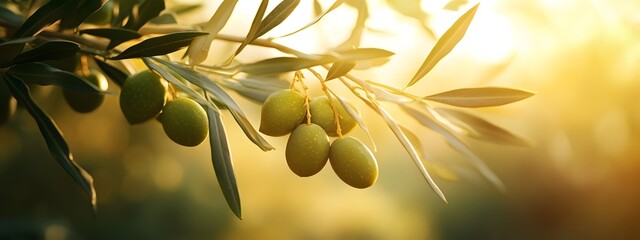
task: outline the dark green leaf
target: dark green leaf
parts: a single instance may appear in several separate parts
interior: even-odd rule
[[[203,31],[209,34],[205,37],[196,38],[190,45],[185,55],[189,55],[189,63],[192,65],[199,64],[204,61],[207,57],[209,52],[210,47],[213,41],[218,34],[226,24],[236,6],[237,0],[224,0],[220,5],[216,11],[207,23],[202,27]]]
[[[236,51],[234,55],[235,56],[239,54],[249,43],[257,38],[256,35],[257,34],[259,29],[262,22],[263,17],[269,2],[269,0],[262,0],[262,1],[255,15],[248,33],[247,34],[244,40]],[[233,58],[233,56],[230,60],[226,62],[230,63]]]
[[[25,107],[36,122],[52,156],[58,163],[69,175],[85,192],[89,197],[91,205],[94,211],[96,210],[96,194],[91,175],[75,162],[66,142],[56,125],[50,117],[33,101],[28,88],[22,80],[10,75],[5,75],[4,77],[8,86],[18,103]]]
[[[346,1],[347,0],[336,0],[327,10],[320,14],[313,20],[302,27],[294,31],[284,35],[277,37],[280,38],[290,36],[299,32],[315,24],[321,20],[325,15],[336,9]],[[314,4],[314,11],[317,7],[316,6],[317,1],[315,1]]]
[[[240,199],[234,172],[232,160],[230,155],[229,146],[220,112],[207,108],[207,113],[209,121],[209,135],[212,160],[217,179],[223,194],[229,206],[235,215],[240,219],[242,219]]]
[[[160,16],[156,17],[149,21],[149,23],[156,24],[177,24],[178,22],[177,18],[175,14],[171,12],[170,12],[159,15]]]
[[[138,15],[135,22],[132,26],[128,27],[129,29],[138,30],[149,21],[154,18],[158,16],[165,9],[165,5],[164,0],[145,0],[139,5],[138,10]]]
[[[8,22],[14,25],[18,25],[21,24],[24,20],[24,18],[20,15],[19,15],[8,9],[4,6],[0,6],[0,19]]]
[[[188,81],[210,93],[215,97],[215,99],[224,104],[228,107],[232,115],[247,137],[264,151],[272,150],[274,149],[253,127],[240,107],[225,91],[212,81],[205,76],[189,68],[183,67],[158,58],[153,59],[157,61],[187,80]]]
[[[68,57],[75,56],[76,53],[80,48],[78,44],[70,41],[60,40],[55,40],[53,41],[45,42],[45,43],[37,47],[24,52],[18,55],[13,61],[15,64],[19,64],[29,62],[35,62],[68,58]]]
[[[9,65],[13,60],[23,49],[26,43],[33,41],[36,38],[32,37],[25,38],[21,38],[5,42],[0,44],[0,58],[0,67],[4,67]]]
[[[65,29],[72,29],[78,27],[82,23],[83,23],[88,16],[95,12],[103,6],[107,2],[102,0],[82,0],[80,5],[72,12],[68,14],[63,16],[60,22],[60,28]]]
[[[340,51],[336,52],[337,58],[343,61],[356,61],[373,59],[382,58],[387,58],[395,54],[394,53],[383,49],[373,48],[356,48],[358,49],[353,49]]]
[[[13,66],[9,71],[10,74],[19,78],[26,82],[41,85],[57,85],[69,90],[80,92],[87,92],[104,93],[99,87],[87,80],[72,73],[55,68],[43,63],[37,63],[26,63]]]
[[[531,141],[517,135],[484,119],[466,112],[460,111],[453,109],[436,109],[436,111],[449,120],[457,126],[467,131],[469,136],[476,139],[493,143],[510,145],[524,147],[531,147]]]
[[[118,13],[117,17],[115,17],[113,23],[112,21],[112,26],[117,27],[121,27],[124,25],[122,24],[125,19],[129,18],[129,22],[133,23],[134,19],[133,12],[134,7],[138,1],[136,0],[119,0],[118,3]]]
[[[116,60],[141,57],[150,57],[152,56],[169,54],[189,45],[194,38],[208,34],[203,32],[198,32],[190,31],[188,32],[178,32],[148,39],[128,48],[118,55],[112,58]]]
[[[480,107],[486,107],[497,106],[507,104],[525,99],[534,95],[534,93],[515,89],[494,87],[485,87],[481,88],[467,88],[457,89],[432,95],[424,97],[425,99],[460,107],[467,107],[471,108]]]
[[[407,87],[411,86],[421,79],[434,68],[436,64],[450,52],[464,36],[480,4],[478,3],[459,18],[445,33],[437,42],[423,63],[409,83],[408,82]]]
[[[141,58],[148,68],[152,69],[162,76],[166,80],[172,84],[173,86],[177,87],[181,90],[190,95],[190,97],[200,104],[208,108],[213,108],[215,109],[214,105],[207,101],[201,93],[197,92],[188,86],[179,79],[176,76],[159,65],[156,64],[148,58]]]
[[[355,62],[350,61],[348,62],[342,61],[338,61],[334,63],[333,64],[329,70],[325,79],[326,81],[343,76],[353,69],[356,65]]]
[[[101,70],[104,73],[114,82],[119,86],[122,87],[124,84],[128,76],[126,73],[115,67],[103,61],[96,58],[94,58],[94,59],[98,66]]]
[[[334,58],[325,56],[314,59],[291,57],[280,57],[268,59],[249,64],[242,66],[241,71],[244,72],[255,75],[262,75],[267,74],[288,72],[302,69],[319,65],[329,63],[335,60]]]
[[[12,38],[15,39],[25,37],[32,36],[37,33],[45,27],[61,19],[64,15],[69,14],[74,11],[77,6],[80,2],[80,0],[50,0],[42,6],[31,15],[25,21],[18,29]]]
[[[280,24],[293,12],[300,2],[300,0],[284,0],[278,5],[263,19],[257,32],[253,38],[250,42],[256,39],[265,34],[272,29]]]
[[[120,44],[127,41],[135,39],[140,38],[142,35],[135,31],[127,29],[119,28],[96,28],[94,29],[85,29],[80,31],[81,34],[87,34],[95,36],[100,37],[106,38],[111,40],[108,46],[107,45],[107,50],[111,49]]]

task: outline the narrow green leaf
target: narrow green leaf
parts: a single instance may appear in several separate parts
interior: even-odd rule
[[[262,19],[266,11],[267,5],[268,7],[269,0],[262,0],[260,5],[252,22],[252,24],[244,40],[236,51],[234,55],[226,63],[230,63],[233,59],[236,56],[252,41],[256,39],[258,37],[255,37],[258,32],[259,29],[262,22]]]
[[[165,9],[165,5],[164,0],[145,0],[139,5],[138,10],[138,15],[135,20],[134,24],[127,28],[134,30],[138,30],[149,21],[154,18],[158,16]]]
[[[272,29],[280,24],[293,12],[300,2],[300,0],[284,0],[279,4],[263,19],[257,32],[253,38],[250,42],[256,39],[265,34]]]
[[[465,155],[471,165],[472,165],[477,169],[480,174],[501,191],[505,190],[504,184],[502,182],[482,160],[479,156],[478,156],[460,139],[450,130],[444,126],[432,117],[404,105],[400,105],[402,109],[424,126],[435,131],[444,137],[450,145],[452,147],[457,151]],[[433,114],[428,107],[427,109],[427,113]]]
[[[227,88],[231,89],[248,98],[255,101],[260,104],[264,102],[268,96],[277,91],[289,88],[290,84],[289,82],[275,77],[249,76],[248,78],[236,79],[224,78],[216,81],[221,85]]]
[[[212,94],[216,100],[225,104],[229,109],[232,115],[247,137],[254,143],[264,151],[268,151],[274,149],[255,129],[249,121],[239,105],[220,87],[208,78],[192,69],[180,66],[158,58],[154,58],[154,59],[185,79],[195,85]]]
[[[322,6],[319,2],[318,0],[314,0],[313,5],[314,16],[319,16],[324,13],[323,12]]]
[[[10,74],[26,82],[41,85],[57,85],[69,90],[80,92],[84,92],[105,93],[99,87],[87,80],[72,73],[55,68],[43,63],[32,62],[34,63],[26,63],[13,66],[9,71]]]
[[[355,47],[359,47],[361,42],[362,36],[364,32],[365,27],[365,23],[369,17],[369,12],[368,5],[366,0],[351,0],[344,2],[356,8],[357,12],[357,18],[354,26],[350,36],[338,46],[333,49],[337,50],[352,49]]]
[[[162,25],[165,24],[178,24],[178,20],[176,14],[172,12],[166,12],[168,13],[164,13],[156,17],[149,21],[149,23]]]
[[[140,38],[142,35],[135,31],[129,29],[119,28],[95,28],[93,29],[85,29],[80,31],[81,34],[87,34],[95,36],[109,39],[110,41],[109,45],[107,46],[107,50],[112,49],[122,43],[127,41]]]
[[[484,119],[466,112],[453,109],[438,108],[436,111],[460,128],[467,130],[469,136],[476,139],[493,143],[510,145],[524,147],[532,147],[531,141],[526,139],[511,132]]]
[[[440,189],[435,182],[431,177],[429,173],[426,169],[419,154],[411,142],[390,114],[383,108],[379,105],[375,105],[377,109],[376,111],[381,115],[387,124],[408,153],[413,161],[420,171],[432,190],[445,202],[447,202],[446,198]]]
[[[375,48],[355,48],[357,49],[352,49],[340,51],[335,52],[337,58],[343,61],[357,61],[391,57],[394,53],[387,50]]]
[[[0,52],[3,54],[0,54],[0,67],[4,67],[9,65],[17,55],[19,55],[24,48],[25,44],[34,40],[35,40],[35,37],[27,37],[25,38],[20,38],[1,43],[0,44]]]
[[[148,68],[153,70],[162,76],[166,80],[170,83],[177,87],[181,90],[190,95],[190,97],[200,104],[208,108],[215,108],[213,104],[206,100],[202,94],[194,90],[185,84],[179,79],[170,72],[158,65],[154,63],[148,58],[141,58],[145,64]]]
[[[497,106],[507,104],[525,99],[534,95],[534,93],[520,90],[506,88],[492,87],[484,87],[482,88],[463,88],[440,93],[424,97],[425,99],[455,106],[472,108]]]
[[[124,84],[128,76],[126,73],[115,67],[105,62],[94,57],[94,60],[103,73],[108,76],[111,80],[119,86],[122,87]]]
[[[60,24],[60,28],[65,29],[72,29],[77,27],[86,20],[86,18],[99,9],[108,1],[104,0],[82,0],[80,5],[74,11],[69,14],[64,15],[61,19]]]
[[[336,99],[337,99],[352,118],[356,121],[358,125],[367,135],[372,145],[372,148],[375,153],[377,150],[377,146],[370,132],[370,131],[364,122],[361,115],[359,113],[346,99],[335,94],[333,94]]]
[[[207,58],[211,44],[215,38],[221,30],[226,24],[237,4],[237,0],[224,0],[220,5],[209,21],[203,27],[203,31],[209,34],[205,37],[196,38],[190,45],[186,53],[189,57],[189,63],[192,65],[200,64]]]
[[[24,82],[18,78],[10,75],[4,75],[7,85],[18,103],[25,107],[36,122],[52,156],[77,184],[83,189],[90,199],[90,203],[94,211],[96,211],[96,203],[97,199],[92,176],[79,165],[75,162],[66,142],[53,120],[34,102],[28,88]]]
[[[288,72],[298,70],[315,66],[332,62],[335,59],[331,57],[322,57],[315,59],[302,58],[292,57],[278,57],[264,60],[242,66],[240,70],[243,72],[254,75],[260,75],[277,73]]]
[[[17,25],[21,24],[24,20],[24,18],[20,15],[19,15],[8,9],[4,6],[0,6],[0,19],[1,19],[15,25]]]
[[[229,206],[235,215],[240,219],[242,219],[240,198],[234,172],[232,160],[230,155],[229,146],[222,119],[220,112],[207,108],[207,114],[209,121],[209,135],[212,160],[217,179],[223,194]]]
[[[13,40],[14,39],[32,36],[41,31],[44,27],[48,26],[61,19],[64,15],[74,11],[77,6],[80,2],[80,0],[50,0],[42,6],[26,19],[13,36]]]
[[[326,81],[340,77],[344,76],[345,75],[355,67],[355,62],[350,61],[348,62],[342,61],[338,61],[334,63],[333,63],[331,67],[328,71],[325,81]]]
[[[293,35],[315,24],[320,21],[323,17],[343,4],[346,0],[336,0],[328,9],[320,14],[314,19],[313,20],[302,27],[294,31],[287,34],[282,35],[276,38],[281,38]],[[314,9],[318,8],[314,5]],[[315,0],[314,4],[317,3]]]
[[[116,60],[143,57],[148,57],[169,54],[189,45],[193,40],[194,38],[208,34],[203,32],[187,31],[189,32],[181,32],[173,33],[157,37],[147,39],[139,43],[128,48],[118,55],[112,58],[112,59]]]
[[[451,52],[451,51],[458,43],[462,39],[466,32],[480,4],[478,3],[461,16],[444,34],[437,42],[423,63],[409,83],[408,82],[407,87],[411,86],[416,83],[432,70],[439,61]]]
[[[70,41],[60,40],[54,40],[44,43],[37,47],[24,52],[20,54],[13,60],[14,64],[19,64],[29,62],[37,62],[42,61],[62,59],[70,57],[75,55],[80,48],[78,44]]]

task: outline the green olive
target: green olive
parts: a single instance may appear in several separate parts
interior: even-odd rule
[[[305,103],[305,96],[297,92],[289,90],[282,90],[272,94],[267,98],[263,104],[261,112],[261,120],[259,130],[263,133],[270,136],[282,136],[291,133],[302,121],[306,114]]]
[[[93,111],[99,107],[103,103],[104,99],[104,94],[98,93],[94,93],[78,92],[70,90],[64,89],[63,94],[65,99],[71,108],[78,112],[83,113],[87,113]],[[93,71],[85,78],[90,82],[96,85],[100,90],[105,91],[108,89],[108,83],[105,77],[101,72]]]
[[[159,75],[154,73],[149,70],[145,70],[128,77],[125,82],[120,93],[120,107],[125,117],[130,124],[138,124],[156,117],[160,112],[165,104],[165,97],[166,87]]]
[[[93,24],[98,25],[104,25],[110,23],[113,15],[113,5],[114,5],[113,1],[107,1],[102,7],[87,17],[84,22]]]
[[[6,123],[9,119],[12,113],[11,101],[12,95],[4,79],[0,79],[0,125]]]
[[[371,186],[376,182],[378,175],[378,167],[376,159],[370,150],[358,139],[351,137],[338,138],[331,144],[329,156],[329,161],[333,170],[340,179],[349,185],[356,188],[366,188]]]
[[[337,130],[335,120],[335,116],[328,98],[325,96],[321,96],[313,99],[310,103],[311,122],[319,125],[326,131],[329,136],[334,137],[338,137]],[[341,118],[339,122],[340,124],[342,134],[346,134],[351,131],[355,127],[357,123],[342,105],[339,101],[333,100],[334,105],[336,106],[339,114]]]
[[[164,130],[168,137],[178,144],[185,146],[196,146],[203,142],[207,135],[209,130],[208,123],[208,119],[205,111],[201,105],[191,99],[183,97],[178,98],[167,102],[163,109],[160,119]]]
[[[315,124],[301,124],[290,135],[286,146],[286,150],[285,154],[287,163],[290,169],[299,176],[306,177],[314,175],[320,171],[326,164],[329,156],[330,143],[327,135],[321,127]]]

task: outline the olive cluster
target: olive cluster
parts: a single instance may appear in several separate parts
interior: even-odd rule
[[[340,120],[336,121],[334,109],[330,100],[325,96],[317,97],[309,101],[307,96],[292,90],[283,90],[274,93],[267,98],[262,107],[261,113],[260,132],[270,136],[282,136],[290,134],[286,147],[285,155],[288,166],[296,175],[303,177],[313,176],[323,169],[328,160],[336,175],[343,181],[354,188],[367,188],[374,184],[378,175],[378,168],[376,159],[366,145],[356,138],[349,136],[343,138],[342,133],[346,134],[356,127],[356,122],[341,104],[334,104]],[[331,144],[329,137],[338,137]]]
[[[208,134],[208,122],[206,113],[202,106],[190,98],[182,97],[175,97],[167,101],[167,86],[165,81],[157,74],[149,70],[144,70],[128,77],[122,88],[120,95],[120,108],[125,117],[130,124],[139,124],[155,118],[160,121],[166,134],[170,139],[179,144],[185,146],[196,146],[203,142]]]

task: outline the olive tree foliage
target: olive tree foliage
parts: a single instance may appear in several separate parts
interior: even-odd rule
[[[90,94],[119,94],[115,89],[107,90],[86,79],[86,69],[99,71],[120,88],[132,73],[125,66],[133,61],[142,61],[148,69],[159,75],[168,82],[170,92],[177,92],[194,100],[205,109],[208,121],[212,163],[221,189],[233,213],[241,219],[241,205],[230,152],[224,125],[232,122],[222,120],[221,112],[228,111],[247,137],[259,148],[267,152],[274,149],[248,120],[242,108],[228,93],[233,91],[260,104],[275,91],[290,88],[305,81],[320,81],[327,96],[343,106],[362,130],[369,133],[366,122],[347,102],[348,98],[361,101],[383,119],[406,151],[432,190],[445,202],[445,197],[429,173],[419,138],[388,112],[388,107],[398,107],[423,126],[440,134],[457,151],[465,155],[471,164],[490,182],[500,189],[504,186],[487,166],[467,146],[463,138],[468,137],[494,143],[525,146],[530,143],[505,129],[460,109],[498,106],[521,100],[534,95],[526,91],[497,87],[490,87],[457,89],[426,96],[413,95],[405,91],[426,76],[459,42],[472,22],[479,4],[469,7],[437,41],[433,48],[425,50],[427,57],[411,79],[406,79],[406,88],[400,89],[358,77],[350,72],[365,65],[375,68],[393,59],[394,53],[384,49],[359,47],[368,16],[368,6],[365,0],[336,0],[329,7],[314,1],[315,19],[280,37],[266,37],[268,32],[284,22],[299,5],[300,0],[280,0],[272,10],[267,11],[269,0],[255,1],[259,5],[245,36],[233,36],[220,33],[236,7],[237,0],[223,0],[208,22],[196,25],[180,23],[180,13],[199,6],[177,9],[167,9],[163,0],[1,0],[0,8],[0,103],[2,122],[10,121],[9,105],[12,98],[33,117],[53,158],[86,193],[95,211],[97,198],[92,177],[75,160],[62,134],[51,117],[32,99],[29,85],[55,85],[63,89]],[[295,34],[330,16],[329,12],[342,7],[355,8],[358,12],[352,32],[342,44],[319,53],[306,53],[278,43],[277,39]],[[214,65],[204,65],[210,46],[217,41],[236,42],[237,50],[227,61]],[[281,56],[268,58],[255,62],[240,62],[235,59],[236,55],[257,48],[271,48],[281,52]],[[419,18],[425,13],[415,9],[408,11],[401,1],[386,0],[388,4],[407,16]],[[325,85],[325,81],[338,81],[351,91],[350,96],[340,96]],[[81,60],[74,67],[66,68],[54,63],[79,56]],[[300,79],[284,83],[279,77],[292,72]],[[171,54],[187,47],[183,57]],[[447,8],[457,8],[460,1],[453,1]],[[303,79],[305,73],[312,77]]]

